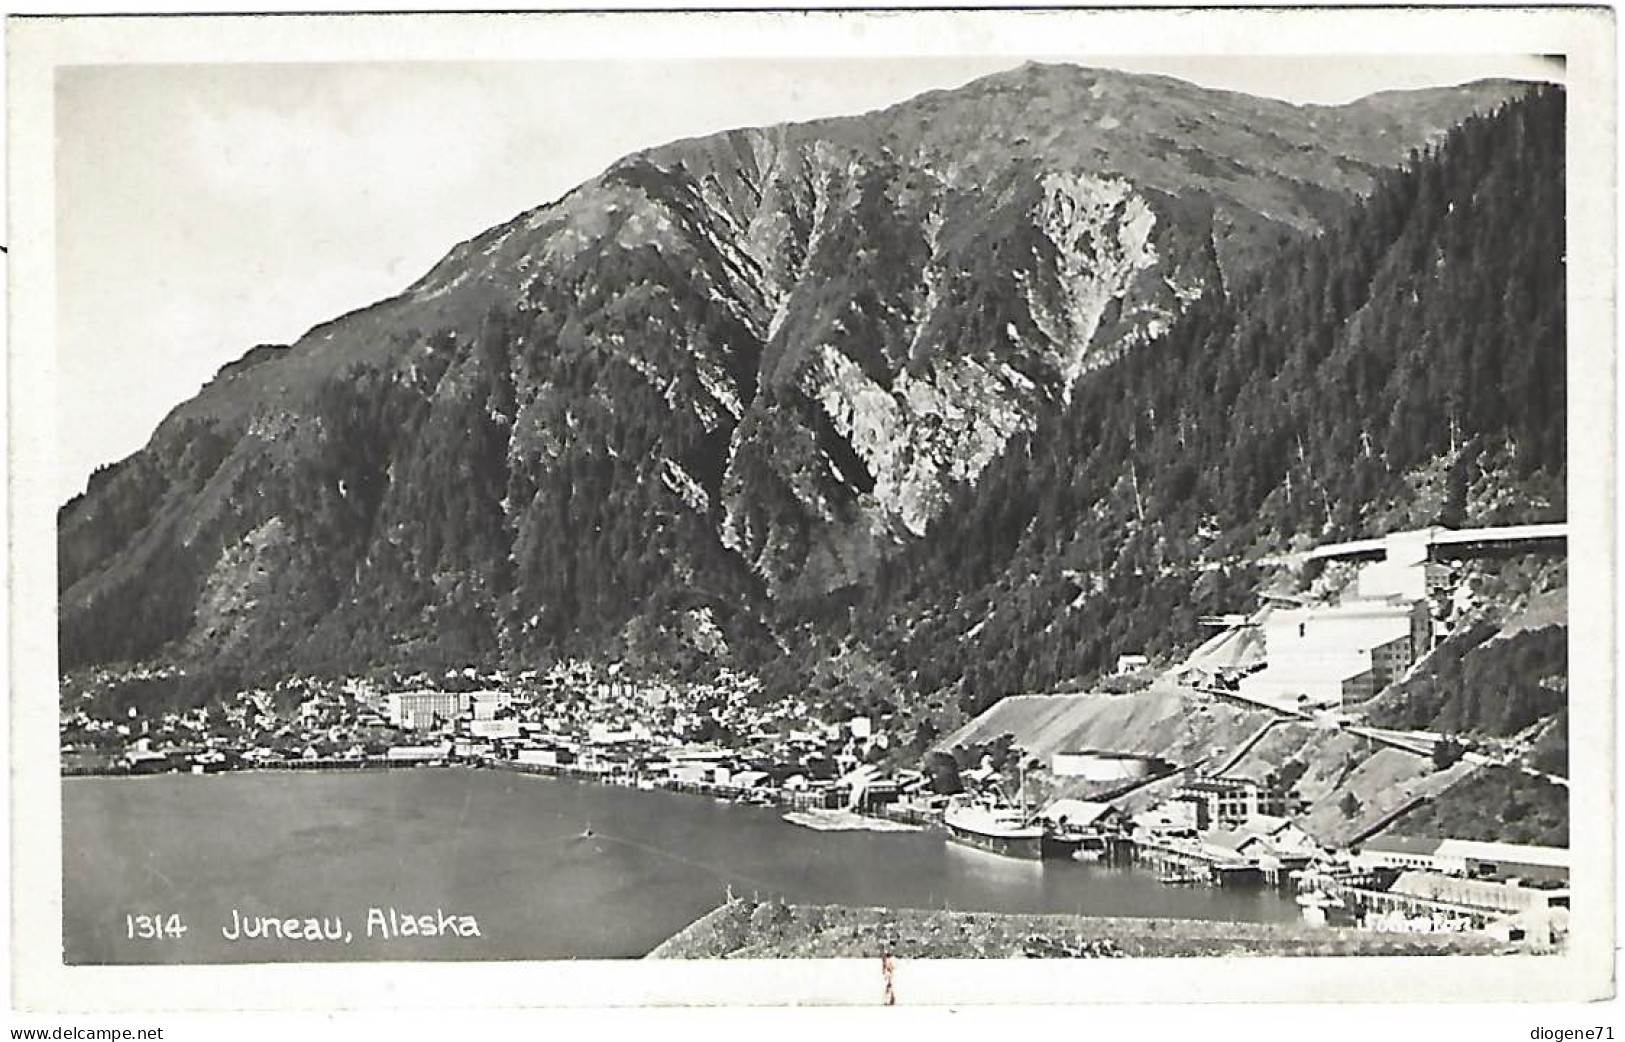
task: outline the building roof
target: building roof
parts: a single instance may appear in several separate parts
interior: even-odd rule
[[[669,750],[667,754],[670,759],[686,761],[715,761],[725,759],[729,756],[726,750],[708,746],[688,746]]]
[[[1074,827],[1088,827],[1115,810],[1109,803],[1072,799],[1061,799],[1053,802],[1044,809],[1040,817],[1050,821],[1058,821],[1064,817],[1068,825]]]
[[[1465,880],[1441,873],[1421,871],[1407,871],[1399,874],[1390,887],[1389,892],[1403,895],[1437,900],[1441,899],[1441,886],[1453,886],[1458,888],[1458,893],[1471,893],[1470,885],[1473,881]],[[1498,891],[1504,889],[1503,884],[1487,884]]]
[[[1400,874],[1389,889],[1391,893],[1457,903],[1477,904],[1482,901],[1493,904],[1511,894],[1524,895],[1541,894],[1547,902],[1568,892],[1563,890],[1533,890],[1490,880],[1468,879],[1436,872],[1408,871]]]
[[[1366,839],[1357,845],[1360,852],[1402,854],[1417,856],[1433,856],[1439,854],[1442,841],[1435,838],[1384,834]]]
[[[1239,856],[1244,848],[1255,842],[1263,842],[1257,836],[1226,829],[1212,829],[1199,834],[1198,838],[1203,845],[1219,850],[1234,856]]]
[[[1439,842],[1438,855],[1443,856],[1553,868],[1569,869],[1571,862],[1570,851],[1566,848],[1526,845],[1499,842],[1446,839]]]
[[[1374,597],[1358,597],[1332,604],[1307,605],[1299,608],[1282,610],[1274,614],[1266,625],[1295,625],[1300,622],[1341,621],[1359,619],[1404,620],[1416,610],[1417,601],[1393,595]]]
[[[1225,793],[1241,791],[1252,788],[1261,790],[1265,788],[1259,782],[1244,779],[1213,777],[1199,777],[1182,784],[1178,791],[1209,792]]]
[[[1243,821],[1236,831],[1256,835],[1273,837],[1295,824],[1291,819],[1282,816],[1263,814],[1253,814]]]
[[[1152,755],[1103,749],[1084,748],[1056,750],[1055,756],[1087,756],[1102,760],[1123,761],[1152,761],[1158,758]]]
[[[1132,819],[1136,824],[1147,825],[1161,823],[1176,824],[1181,826],[1194,825],[1197,817],[1195,806],[1189,801],[1167,801],[1133,815]]]

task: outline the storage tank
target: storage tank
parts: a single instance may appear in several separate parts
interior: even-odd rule
[[[1055,776],[1078,778],[1091,782],[1104,783],[1124,783],[1146,779],[1156,773],[1159,761],[1153,757],[1099,750],[1072,750],[1055,753],[1052,763],[1052,772]]]

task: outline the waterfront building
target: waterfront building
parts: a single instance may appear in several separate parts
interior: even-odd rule
[[[1108,803],[1073,799],[1059,799],[1046,806],[1038,815],[1040,819],[1054,826],[1074,831],[1121,831],[1128,825],[1128,818],[1124,813]]]
[[[1387,892],[1391,894],[1413,897],[1492,912],[1515,914],[1568,906],[1571,894],[1567,889],[1530,887],[1509,883],[1414,870],[1401,873]]]
[[[1531,880],[1568,881],[1571,859],[1568,848],[1456,839],[1444,839],[1439,846],[1439,855],[1452,861],[1461,860],[1467,874],[1477,877],[1494,876],[1505,878],[1516,877]]]
[[[1385,868],[1431,872],[1447,875],[1477,878],[1515,878],[1553,882],[1568,882],[1571,859],[1569,849],[1562,848],[1483,841],[1380,835],[1365,840],[1355,849],[1355,864],[1364,869]]]
[[[1281,872],[1304,868],[1321,853],[1319,845],[1290,819],[1270,814],[1256,814],[1232,827],[1213,829],[1199,833],[1198,838],[1204,850],[1217,859],[1240,859],[1263,871],[1267,879],[1279,879]]]
[[[554,768],[571,765],[575,762],[575,756],[567,750],[557,748],[533,746],[519,749],[514,757],[518,763],[531,766],[549,767]]]
[[[1313,837],[1289,818],[1270,814],[1258,814],[1244,820],[1236,829],[1241,833],[1260,837],[1267,841],[1273,854],[1284,861],[1301,859],[1306,862],[1321,853],[1320,845]]]
[[[473,737],[485,739],[518,739],[522,732],[522,724],[516,719],[482,719],[477,716],[470,722],[469,731]]]
[[[787,783],[785,790],[791,808],[795,810],[814,810],[837,809],[843,806],[839,795],[829,783],[811,783],[801,778],[801,784],[793,787]]]
[[[392,725],[411,730],[432,729],[449,725],[467,709],[469,696],[463,693],[428,690],[391,692],[387,699],[387,717]]]
[[[881,776],[876,768],[866,765],[840,778],[830,786],[830,791],[839,806],[858,812],[873,812],[884,806],[897,802],[899,795],[898,784],[894,778]]]
[[[150,739],[142,738],[124,753],[125,764],[133,772],[138,773],[159,770],[168,765],[168,755],[150,748]]]
[[[670,768],[669,775],[673,781],[685,784],[726,785],[731,782],[733,773],[727,764],[717,759],[694,759],[678,760],[674,758]]]
[[[452,754],[460,758],[470,759],[489,755],[493,752],[491,742],[465,738],[459,738],[454,740],[452,747]]]
[[[767,772],[759,770],[743,770],[733,775],[729,780],[729,784],[735,788],[746,789],[764,786],[770,783],[770,776]]]
[[[1188,800],[1195,806],[1198,830],[1206,830],[1211,828],[1234,829],[1248,819],[1261,815],[1280,816],[1286,814],[1286,796],[1280,791],[1250,780],[1209,777],[1203,777],[1184,784],[1173,793],[1172,801]]]
[[[445,758],[450,752],[450,745],[422,745],[418,746],[393,746],[386,751],[386,760],[393,763],[425,763]]]
[[[1180,836],[1193,837],[1199,828],[1199,803],[1195,800],[1171,799],[1133,816],[1132,825],[1135,830],[1158,836],[1176,837]]]
[[[1230,829],[1216,828],[1199,832],[1198,839],[1201,851],[1211,859],[1217,861],[1245,861],[1256,864],[1259,857],[1266,849],[1265,841],[1259,837],[1249,835]]]
[[[1465,862],[1451,863],[1437,855],[1441,841],[1435,838],[1392,835],[1379,835],[1364,840],[1354,848],[1353,866],[1361,870],[1390,869],[1440,872],[1465,871]]]

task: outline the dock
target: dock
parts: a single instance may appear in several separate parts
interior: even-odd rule
[[[1243,858],[1227,856],[1193,845],[1168,843],[1164,841],[1141,839],[1132,844],[1133,860],[1155,870],[1160,878],[1171,881],[1189,881],[1224,887],[1257,885],[1263,882],[1263,874],[1257,865]]]

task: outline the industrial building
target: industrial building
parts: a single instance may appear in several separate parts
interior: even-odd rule
[[[1566,544],[1566,524],[1548,524],[1458,531],[1437,527],[1390,533],[1385,536],[1317,547],[1302,556],[1303,561],[1361,561],[1354,585],[1337,605],[1270,605],[1242,624],[1229,616],[1216,616],[1204,621],[1238,627],[1235,632],[1262,634],[1264,667],[1241,678],[1237,693],[1252,700],[1299,707],[1336,708],[1365,701],[1395,681],[1429,651],[1442,625],[1434,622],[1432,606],[1445,613],[1453,584],[1451,560],[1489,555],[1560,551]],[[1191,683],[1212,684],[1224,673],[1214,655],[1228,647],[1231,659],[1257,650],[1226,632],[1207,644],[1187,664]],[[1272,599],[1295,603],[1296,595],[1282,595]]]
[[[1338,706],[1364,701],[1401,676],[1430,645],[1433,628],[1427,602],[1393,599],[1355,600],[1335,605],[1272,610],[1263,622],[1266,667],[1241,679],[1239,691],[1248,698],[1322,706]]]
[[[1565,883],[1569,877],[1570,851],[1562,848],[1486,841],[1381,835],[1366,840],[1355,850],[1355,865],[1365,869],[1386,868],[1421,871],[1476,878],[1515,878]]]
[[[1104,750],[1081,749],[1056,752],[1052,758],[1051,765],[1052,773],[1058,777],[1076,778],[1099,783],[1119,783],[1136,781],[1166,773],[1171,766],[1159,758]]]
[[[1196,807],[1196,824],[1198,829],[1234,829],[1248,820],[1262,816],[1281,817],[1287,813],[1287,798],[1282,792],[1252,781],[1237,779],[1206,777],[1196,779],[1183,785],[1172,794],[1170,802],[1187,801]]]

